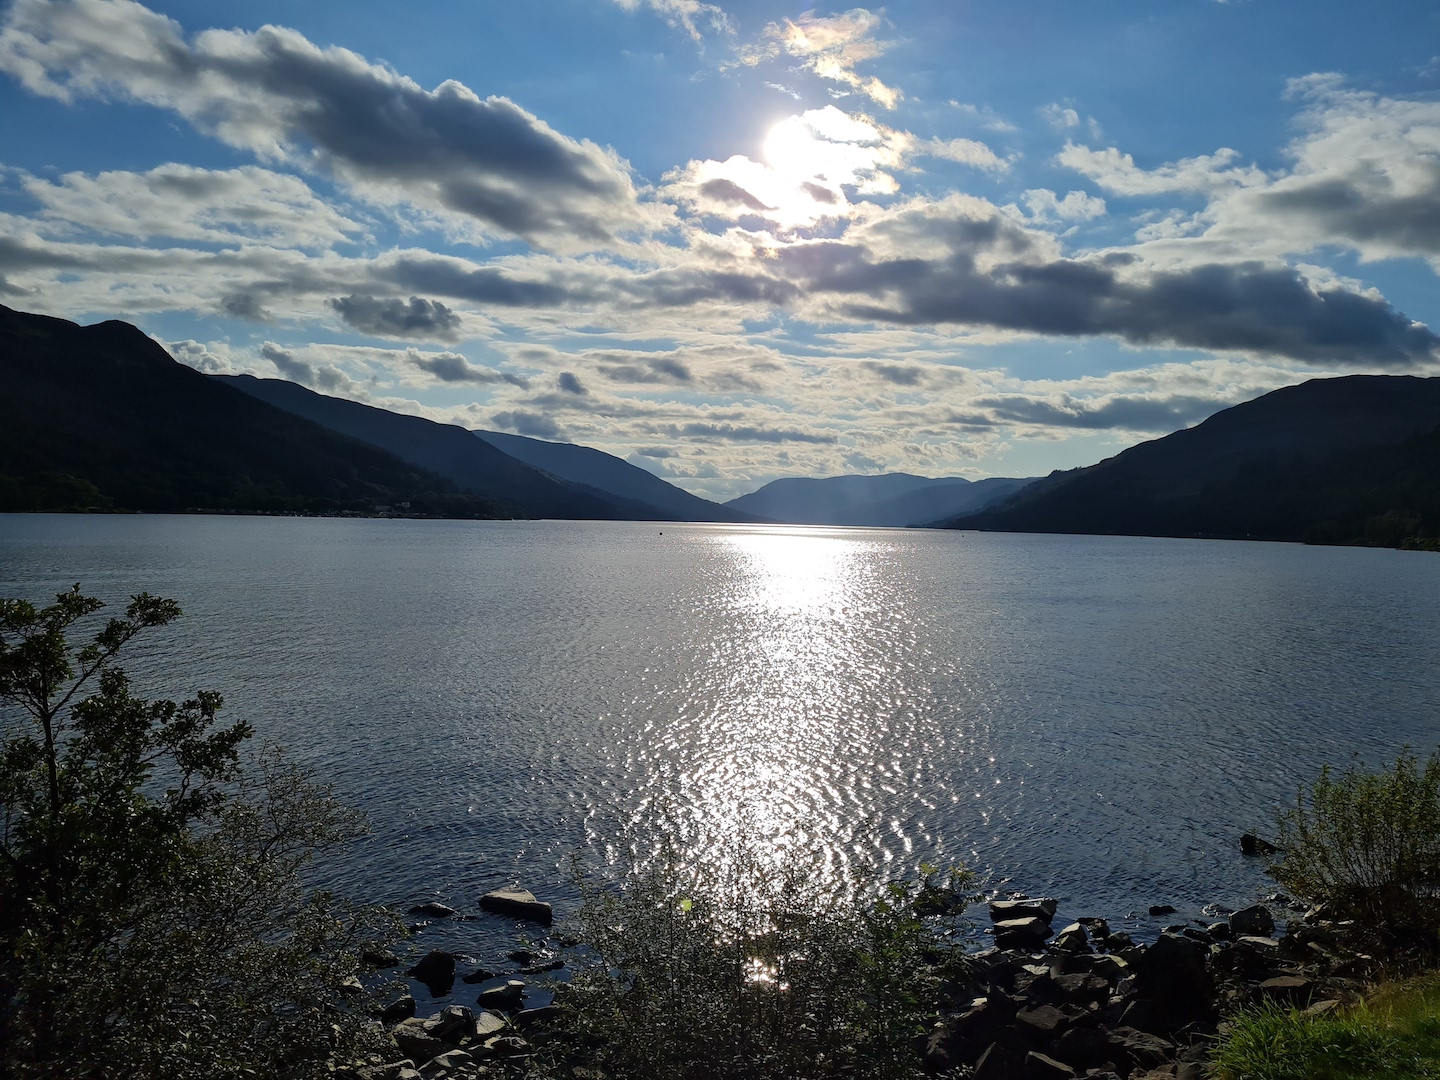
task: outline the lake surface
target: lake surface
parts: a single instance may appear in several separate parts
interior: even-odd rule
[[[832,881],[868,862],[899,875],[923,860],[984,870],[994,887],[1060,896],[1062,918],[1094,913],[1150,933],[1149,920],[1126,916],[1163,900],[1193,915],[1206,903],[1242,904],[1269,890],[1260,868],[1237,853],[1240,832],[1271,826],[1276,808],[1325,763],[1389,760],[1406,743],[1425,754],[1440,741],[1440,555],[1229,542],[853,529],[563,522],[499,523],[206,517],[0,516],[0,594],[43,600],[72,583],[117,604],[141,589],[180,600],[187,618],[155,636],[135,670],[150,693],[223,692],[228,710],[330,777],[342,798],[368,809],[375,834],[326,878],[354,897],[406,905],[434,897],[473,912],[476,893],[516,878],[562,905],[571,898],[570,859],[620,866],[670,843],[696,867],[720,867],[742,846],[763,859],[802,864],[812,851]],[[421,939],[484,955],[514,941],[511,924],[484,919],[427,928]]]

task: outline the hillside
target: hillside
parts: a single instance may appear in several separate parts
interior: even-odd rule
[[[851,475],[826,478],[784,478],[770,482],[754,492],[730,501],[727,507],[786,523],[849,526],[884,526],[897,527],[928,524],[984,505],[1009,495],[1029,481],[995,478],[974,482],[959,477],[927,478],[901,472],[871,476]]]
[[[243,375],[212,377],[253,397],[338,432],[374,445],[445,477],[466,491],[515,503],[534,517],[597,519],[652,519],[665,517],[653,507],[575,485],[517,460],[465,429],[317,393],[292,382]]]
[[[173,360],[161,346],[132,325],[114,320],[86,327],[64,320],[22,313],[0,306],[0,511],[97,509],[175,511],[194,509],[242,511],[373,512],[377,507],[409,502],[413,512],[450,516],[511,516],[519,511],[511,505],[462,493],[451,482],[380,449],[337,434],[239,392]]]
[[[551,442],[507,433],[481,430],[473,433],[480,439],[513,458],[567,481],[585,485],[613,496],[646,504],[657,512],[656,516],[667,516],[678,521],[717,522],[743,522],[755,520],[753,516],[695,496],[624,460],[594,448],[572,444]]]
[[[1136,446],[1088,468],[1053,474],[999,505],[946,523],[949,527],[993,530],[1238,537],[1342,543],[1397,543],[1409,536],[1440,532],[1440,461],[1436,457],[1440,439],[1440,379],[1403,376],[1350,376],[1287,387],[1226,410],[1191,428]]]

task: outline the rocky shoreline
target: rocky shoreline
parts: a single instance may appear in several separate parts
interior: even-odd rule
[[[976,953],[946,957],[934,1028],[919,1047],[928,1073],[985,1080],[1203,1080],[1208,1052],[1231,1012],[1267,1001],[1321,1013],[1356,1000],[1381,969],[1370,934],[1352,922],[1330,919],[1322,909],[1302,911],[1282,895],[1209,921],[1167,925],[1152,943],[1139,943],[1098,917],[1077,918],[1056,929],[1058,901],[1014,896],[987,904],[995,944]],[[525,976],[541,975],[564,967],[558,948],[548,942],[508,954],[516,968],[503,974],[477,968],[459,980],[480,986],[475,1008],[452,1004],[422,1019],[410,994],[388,1004],[381,1017],[395,1056],[346,1070],[342,1080],[447,1080],[522,1075],[526,1061],[564,1009],[563,1001],[527,1008]],[[482,909],[550,926],[550,908],[524,890],[506,889],[481,897]],[[433,950],[407,972],[439,997],[449,993],[457,977],[457,955]],[[420,912],[440,917],[458,914],[442,905],[429,905]],[[1153,917],[1174,913],[1164,905],[1149,909]]]

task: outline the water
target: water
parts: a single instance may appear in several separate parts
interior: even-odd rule
[[[894,530],[591,523],[487,523],[192,517],[0,516],[0,594],[42,599],[75,582],[114,603],[141,589],[180,600],[187,618],[155,637],[136,669],[149,691],[178,697],[204,687],[333,781],[339,796],[369,810],[374,836],[323,875],[350,896],[404,905],[435,898],[472,912],[476,893],[517,878],[562,906],[573,899],[568,864],[643,861],[669,839],[695,867],[721,867],[741,842],[780,865],[820,852],[821,874],[838,883],[862,863],[900,875],[922,860],[983,870],[994,887],[1060,896],[1063,918],[1096,913],[1143,932],[1154,928],[1134,913],[1163,900],[1192,915],[1205,903],[1242,904],[1268,889],[1259,868],[1238,854],[1239,833],[1272,824],[1276,808],[1327,762],[1388,760],[1406,743],[1424,754],[1438,743],[1440,557],[1421,553],[1160,539],[967,534]],[[428,928],[420,939],[486,956],[514,942],[510,923],[484,918]]]

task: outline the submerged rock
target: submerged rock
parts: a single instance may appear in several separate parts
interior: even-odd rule
[[[491,891],[481,896],[479,902],[483,910],[549,925],[553,923],[553,909],[549,903],[541,902],[530,891],[517,887],[509,887]]]

